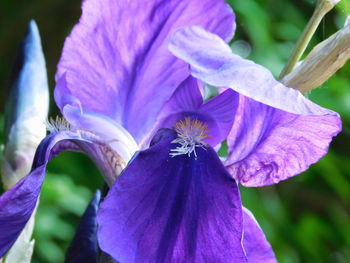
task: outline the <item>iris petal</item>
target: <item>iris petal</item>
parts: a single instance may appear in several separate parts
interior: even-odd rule
[[[191,68],[191,72],[193,76],[204,82],[217,87],[228,87],[243,95],[270,106],[291,113],[303,115],[336,115],[336,113],[327,109],[320,107],[304,97],[299,91],[286,87],[281,83],[274,79],[270,71],[262,66],[233,54],[230,47],[218,36],[207,31],[197,26],[192,26],[177,30],[171,38],[169,44],[170,51],[177,56],[190,64]]]
[[[225,164],[232,175],[242,184],[246,186],[260,186],[273,184],[291,177],[304,171],[312,164],[316,162],[327,153],[329,145],[332,139],[341,129],[341,119],[336,115],[299,115],[286,112],[263,104],[243,96],[240,96],[240,103],[233,127],[228,137],[227,141],[229,149],[229,154]]]
[[[111,185],[119,173],[116,159],[118,155],[106,145],[95,135],[85,131],[62,131],[48,136],[39,144],[33,163],[33,167],[31,173],[25,177],[12,188],[0,196],[0,259],[15,241],[26,224],[34,210],[39,196],[45,175],[47,163],[58,154],[63,151],[74,151],[83,152],[89,155],[103,173],[107,182]]]
[[[171,142],[176,138],[176,134],[171,130],[163,129],[161,135],[157,134],[152,146],[147,150],[140,152],[127,167],[114,184],[105,200],[101,205],[97,218],[99,226],[98,237],[101,248],[119,262],[160,262],[247,262],[241,243],[242,237],[242,216],[241,203],[236,182],[230,176],[226,171],[215,152],[212,148],[197,148],[197,160],[193,155],[189,157],[185,155],[173,157],[169,156],[170,149],[176,146]]]
[[[71,143],[66,141],[58,144],[57,143],[66,137],[60,134],[56,136],[52,135],[46,137],[40,145],[37,151],[33,166],[33,169],[31,173],[20,181],[12,188],[4,193],[0,198],[0,258],[2,257],[15,241],[26,224],[34,210],[40,193],[42,184],[45,176],[45,170],[47,162],[59,152],[67,150],[76,150],[76,147]]]
[[[251,212],[247,208],[243,208],[243,220],[244,230],[243,245],[248,259],[248,263],[277,263],[274,253],[262,230]]]
[[[199,27],[194,26],[178,30],[171,39],[169,47],[174,54],[188,62],[191,66],[192,75],[205,82],[218,87],[228,87],[239,93],[239,108],[236,114],[232,129],[228,137],[229,155],[228,159],[225,163],[234,177],[245,186],[261,186],[276,183],[302,172],[325,155],[332,139],[341,129],[341,121],[338,114],[330,110],[321,107],[308,100],[298,91],[287,87],[273,78],[272,74],[265,68],[250,61],[233,54],[229,46],[217,36],[206,31]]]
[[[66,105],[63,110],[63,113],[66,117],[68,121],[71,125],[77,129],[84,130],[92,132],[98,136],[102,140],[106,141],[114,151],[118,153],[123,159],[127,163],[129,160],[138,149],[138,147],[132,136],[120,125],[114,121],[104,115],[93,112],[86,110],[82,112],[79,108],[70,105]]]
[[[167,103],[162,108],[158,117],[157,122],[151,135],[154,135],[155,131],[161,128],[173,128],[176,122],[189,117],[193,120],[196,119],[208,125],[209,137],[204,140],[208,145],[214,146],[226,139],[227,136],[231,129],[238,104],[238,95],[230,89],[222,93],[206,102],[203,101],[203,97],[201,93],[201,84],[191,76],[181,83]]]
[[[83,13],[79,23],[75,27],[65,43],[56,78],[57,81],[66,73],[67,87],[61,87],[59,82],[55,91],[55,98],[58,105],[62,110],[66,102],[75,99],[79,101],[83,110],[89,110],[109,117],[127,129],[138,142],[148,133],[154,123],[157,113],[164,102],[169,98],[176,88],[189,74],[187,65],[175,57],[167,50],[167,42],[169,34],[181,27],[188,25],[200,25],[209,30],[218,34],[227,41],[231,39],[235,27],[233,10],[222,0],[191,0],[187,1],[177,0],[159,0],[151,1],[137,0],[133,1],[103,0],[86,0],[83,4]]]

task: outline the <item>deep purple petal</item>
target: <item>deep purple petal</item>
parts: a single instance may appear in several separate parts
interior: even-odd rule
[[[334,136],[341,130],[341,122],[337,113],[323,108],[313,103],[307,99],[298,91],[291,89],[276,81],[268,70],[261,66],[232,54],[230,47],[217,36],[197,27],[188,27],[177,31],[170,40],[170,50],[179,57],[190,63],[192,75],[207,83],[219,87],[228,87],[240,93],[239,109],[236,115],[231,133],[228,138],[229,152],[229,157],[226,163],[229,167],[231,174],[241,183],[246,186],[259,186],[276,183],[302,172],[326,154],[329,144]]]
[[[76,150],[76,146],[68,141],[61,141],[68,138],[66,134],[48,135],[39,146],[33,165],[33,168],[31,173],[20,181],[12,188],[0,196],[0,259],[13,244],[26,224],[35,208],[44,178],[45,174],[46,165],[48,161],[61,151],[70,150]]]
[[[215,124],[217,125],[216,129],[209,130],[210,137],[207,142],[208,143],[213,146],[215,146],[219,143],[226,139],[227,136],[232,127],[237,109],[238,105],[238,98],[239,98],[238,94],[233,91],[228,89],[222,93],[203,104],[200,109],[200,112],[204,113],[210,116],[215,120]]]
[[[109,144],[99,140],[99,137],[87,131],[78,130],[76,131],[62,131],[49,135],[40,143],[35,156],[31,173],[21,180],[12,188],[0,196],[0,259],[15,241],[29,219],[36,205],[37,201],[45,175],[46,166],[49,161],[58,154],[63,151],[77,151],[86,153],[95,163],[101,171],[105,178],[106,182],[110,185],[114,182],[116,177],[124,166],[120,164],[120,156],[110,148]]]
[[[156,125],[150,135],[154,135],[157,130],[161,128],[173,128],[175,123],[175,122],[183,120],[189,116],[192,120],[196,119],[208,125],[208,129],[210,137],[206,138],[205,142],[214,147],[219,143],[226,139],[227,136],[231,129],[238,103],[238,96],[233,90],[228,90],[224,92],[204,103],[200,88],[201,88],[197,80],[192,77],[190,77],[181,83],[167,103],[162,108],[158,117]],[[148,145],[147,143],[148,139],[144,145]]]
[[[251,212],[247,209],[243,207],[243,227],[244,231],[243,238],[243,246],[246,253],[248,259],[248,263],[277,263],[274,253],[262,230]]]
[[[65,43],[56,78],[58,80],[66,72],[68,88],[62,88],[58,83],[55,93],[57,105],[62,109],[66,102],[67,92],[80,101],[82,108],[105,115],[116,121],[128,130],[138,142],[150,129],[162,104],[169,98],[175,89],[189,74],[187,65],[174,57],[167,49],[168,35],[178,28],[189,25],[200,25],[210,31],[217,33],[227,41],[231,39],[235,27],[233,11],[223,0],[159,0],[151,1],[137,0],[133,1],[103,0],[86,0],[83,4],[83,13],[79,23],[75,27]]]
[[[128,166],[120,176],[101,205],[97,218],[99,226],[98,237],[101,248],[119,262],[161,263],[166,262],[247,262],[241,243],[242,237],[242,218],[241,203],[236,183],[226,171],[215,152],[212,148],[198,148],[197,153],[198,157],[183,155],[175,157],[169,157],[170,149],[177,145],[170,142],[177,136],[170,130],[162,130],[161,134],[157,134],[152,146],[147,150],[140,152]]]
[[[65,263],[96,263],[98,258],[98,254],[99,250],[97,240],[97,225],[96,218],[97,212],[101,198],[101,194],[99,190],[95,194],[93,198],[90,202],[81,219],[78,226],[77,230],[71,243],[67,250],[66,256]]]
[[[232,129],[228,137],[227,141],[229,149],[228,158],[225,163],[232,176],[242,184],[246,186],[260,186],[273,184],[305,171],[310,165],[316,162],[327,153],[329,145],[332,139],[341,129],[341,121],[338,115],[311,115],[307,116],[294,114],[279,110],[255,101],[244,96],[240,96],[239,106]]]

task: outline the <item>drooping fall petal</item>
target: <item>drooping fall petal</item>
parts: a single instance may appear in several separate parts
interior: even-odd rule
[[[237,184],[226,171],[214,150],[209,147],[197,148],[197,158],[193,155],[181,155],[174,157],[169,156],[170,150],[177,145],[171,142],[178,136],[173,130],[164,129],[157,134],[149,149],[138,153],[117,180],[99,210],[97,219],[99,224],[98,237],[101,249],[112,256],[117,262],[138,262],[149,263],[178,262],[247,262],[241,243],[242,237],[242,210]]]
[[[243,238],[243,244],[246,255],[247,255],[248,263],[277,263],[274,253],[262,230],[253,215],[248,209],[243,207],[243,227],[244,231]]]
[[[74,151],[83,152],[89,155],[103,173],[105,177],[106,182],[111,183],[115,180],[116,174],[119,174],[117,160],[118,154],[114,152],[95,135],[85,131],[61,131],[48,136],[40,143],[35,156],[31,173],[25,177],[9,190],[0,196],[0,259],[15,241],[29,219],[35,208],[41,189],[46,172],[47,163],[58,154],[63,151]]]

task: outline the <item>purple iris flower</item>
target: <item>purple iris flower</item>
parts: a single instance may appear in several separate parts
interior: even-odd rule
[[[20,233],[35,207],[44,178],[47,162],[61,152],[67,150],[84,152],[96,163],[111,189],[98,212],[98,237],[100,248],[119,262],[276,262],[272,249],[251,213],[242,206],[236,181],[246,186],[262,186],[275,183],[302,172],[326,154],[330,140],[341,130],[341,121],[337,114],[314,104],[297,91],[286,87],[274,79],[267,69],[233,54],[226,42],[231,40],[235,28],[234,13],[223,0],[154,0],[150,1],[84,0],[82,17],[66,41],[56,76],[55,100],[67,122],[51,126],[54,132],[46,137],[38,148],[31,173],[15,186],[0,197],[0,257],[6,252]],[[203,87],[206,83],[219,88],[222,93],[207,101],[203,100]],[[213,149],[227,138],[228,158],[222,162]]]

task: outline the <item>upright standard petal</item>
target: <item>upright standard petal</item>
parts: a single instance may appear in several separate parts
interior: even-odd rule
[[[241,203],[236,182],[229,176],[212,147],[198,148],[196,160],[195,156],[180,155],[175,157],[169,157],[170,150],[177,145],[171,142],[177,137],[175,131],[164,129],[156,135],[151,147],[147,150],[139,152],[114,184],[105,200],[101,205],[97,218],[99,226],[98,237],[101,248],[119,262],[161,263],[166,262],[247,262],[242,246],[242,216]]]
[[[243,246],[249,263],[277,263],[274,253],[262,230],[253,215],[248,209],[243,207],[243,232],[244,230],[243,239]]]
[[[105,177],[106,182],[111,185],[120,171],[118,171],[118,159],[119,155],[111,150],[108,146],[95,135],[86,131],[77,130],[79,131],[62,131],[47,136],[41,143],[38,148],[35,156],[31,173],[25,177],[12,188],[0,196],[0,259],[15,241],[29,219],[35,208],[40,192],[43,181],[45,176],[47,163],[58,154],[63,151],[74,151],[83,152],[89,155],[103,173]]]
[[[169,44],[169,48],[172,53],[190,64],[192,75],[205,83],[218,87],[228,87],[243,95],[270,106],[291,113],[303,115],[336,115],[333,112],[318,106],[307,99],[298,91],[284,86],[283,84],[274,79],[270,71],[263,67],[249,60],[244,59],[232,53],[231,48],[218,36],[209,32],[198,26],[191,26],[176,31],[171,38]]]
[[[224,92],[206,102],[203,101],[203,97],[200,89],[202,88],[198,81],[192,77],[189,77],[185,80],[184,80],[171,97],[163,106],[157,118],[157,122],[154,126],[153,132],[149,133],[151,137],[161,128],[173,128],[175,123],[180,120],[184,120],[186,117],[190,117],[192,120],[196,119],[209,126],[207,129],[210,136],[204,140],[208,144],[214,147],[219,143],[226,139],[227,136],[231,129],[238,104],[238,96],[233,90],[227,90]],[[142,144],[145,145],[149,140],[149,138]]]
[[[240,93],[239,106],[232,129],[228,137],[229,155],[228,159],[225,163],[234,177],[245,186],[261,186],[275,183],[302,172],[326,154],[329,144],[334,136],[341,130],[341,121],[337,113],[323,108],[306,99],[300,92],[287,87],[275,80],[270,72],[261,66],[233,54],[225,42],[218,37],[198,27],[189,27],[177,31],[171,39],[170,48],[176,55],[188,62],[191,66],[192,75],[207,83],[219,87],[228,87]]]
[[[233,11],[223,0],[160,0],[150,1],[136,0],[132,1],[120,0],[86,0],[83,4],[83,13],[79,23],[75,27],[65,43],[56,78],[56,80],[66,73],[68,85],[67,89],[57,85],[55,92],[55,98],[58,105],[62,110],[65,104],[61,99],[67,94],[81,102],[82,109],[96,112],[107,116],[116,121],[127,129],[138,142],[150,129],[162,104],[169,98],[176,88],[189,74],[186,64],[174,57],[167,49],[168,35],[181,27],[189,25],[200,25],[210,31],[217,33],[227,41],[231,39],[235,28]]]

